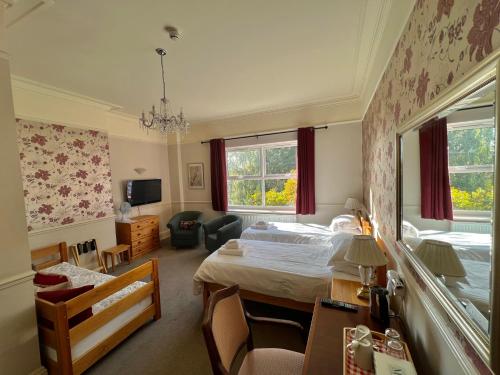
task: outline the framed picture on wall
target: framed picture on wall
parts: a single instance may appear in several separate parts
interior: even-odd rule
[[[205,188],[204,183],[204,167],[203,163],[189,163],[187,164],[188,174],[188,188],[191,189],[203,189]]]

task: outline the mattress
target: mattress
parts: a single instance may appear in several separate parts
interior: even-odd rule
[[[241,239],[287,243],[300,244],[305,244],[328,245],[332,237],[335,233],[331,231],[329,227],[317,224],[295,223],[272,222],[270,227],[267,229],[256,229],[249,227],[242,232]]]
[[[316,297],[325,297],[330,295],[332,272],[327,264],[333,253],[332,246],[295,244],[249,240],[240,240],[241,245],[246,248],[246,254],[242,256],[221,255],[217,250],[204,260],[193,277],[195,295],[202,293],[203,282],[217,283],[226,286],[237,284],[243,289],[266,295],[290,299],[301,302],[314,303]],[[360,279],[350,275],[336,274],[335,278]]]
[[[151,297],[147,297],[133,306],[129,309],[120,314],[73,346],[71,350],[73,360],[78,359],[98,343],[106,339],[146,309],[152,302]],[[72,287],[78,287],[86,285],[92,285],[97,286],[115,278],[114,276],[103,274],[64,262],[41,271],[45,273],[52,273],[64,275],[71,281]],[[92,306],[93,314],[97,314],[112,304],[125,297],[146,284],[140,280],[133,283]],[[54,348],[45,346],[44,349],[49,358],[57,362],[57,354]]]

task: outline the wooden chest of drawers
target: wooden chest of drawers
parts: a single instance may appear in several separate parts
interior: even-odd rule
[[[131,246],[131,255],[132,259],[142,256],[147,253],[160,247],[159,232],[159,216],[153,215],[144,215],[131,218],[131,222],[116,222],[116,228],[117,244],[127,244]]]

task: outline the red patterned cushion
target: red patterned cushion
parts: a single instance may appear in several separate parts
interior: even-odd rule
[[[38,298],[46,300],[55,304],[55,303],[63,301],[64,302],[69,300],[94,288],[94,285],[87,285],[80,287],[76,288],[59,290],[53,291],[42,292],[38,292]],[[83,311],[69,319],[69,328],[73,327],[87,319],[93,316],[92,310],[91,306]]]
[[[179,228],[182,230],[191,230],[196,223],[196,221],[194,220],[181,220],[179,224]]]
[[[34,277],[33,281],[35,285],[42,286],[50,286],[68,282],[68,278],[67,277],[63,275],[53,274],[45,274],[37,272]]]

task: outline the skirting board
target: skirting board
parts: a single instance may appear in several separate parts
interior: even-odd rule
[[[165,231],[161,231],[159,234],[160,238],[160,240],[164,240],[165,239],[170,238],[170,231],[166,230]]]

